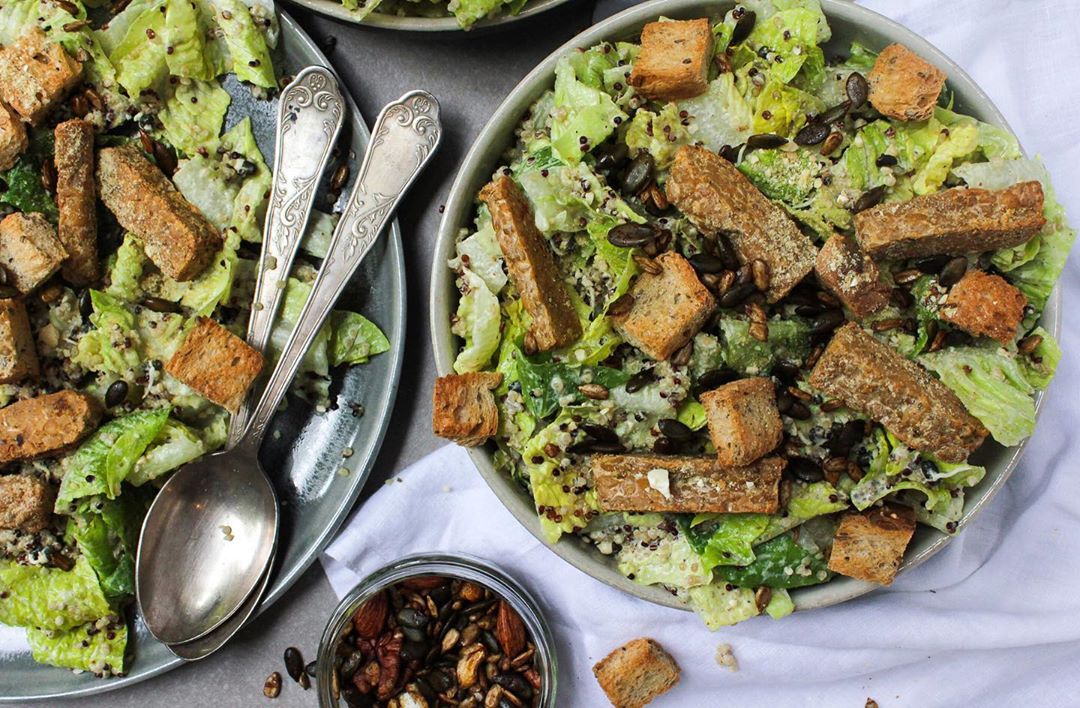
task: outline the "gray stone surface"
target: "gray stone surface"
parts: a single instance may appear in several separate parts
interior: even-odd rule
[[[440,99],[446,131],[441,151],[407,198],[399,211],[408,275],[408,324],[404,368],[393,420],[364,497],[379,487],[387,477],[432,451],[440,444],[430,433],[430,393],[434,376],[428,324],[428,288],[431,253],[439,219],[439,205],[444,201],[461,157],[500,101],[538,61],[589,24],[591,4],[576,2],[497,34],[474,33],[442,37],[397,34],[349,25],[285,7],[321,45],[370,123],[382,105],[412,88],[426,88]],[[309,661],[316,657],[318,638],[337,601],[317,564],[274,606],[260,616],[220,652],[199,663],[185,666],[129,689],[65,703],[76,707],[142,708],[162,706],[193,708],[228,708],[263,705],[284,708],[318,705],[314,690],[305,692],[285,676],[280,697],[272,702],[262,696],[262,683],[272,670],[284,672],[282,653],[287,646],[297,646]]]

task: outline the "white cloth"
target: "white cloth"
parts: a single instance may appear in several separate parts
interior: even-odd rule
[[[1080,481],[1074,460],[1080,457],[1080,258],[1074,251],[1063,280],[1065,302],[1061,343],[1065,353],[1049,392],[1037,431],[1016,473],[984,512],[937,557],[899,578],[893,586],[840,606],[793,615],[777,622],[764,616],[711,634],[694,615],[633,600],[572,568],[522,529],[486,486],[463,451],[446,447],[399,474],[400,481],[378,491],[353,517],[322,559],[328,576],[339,596],[370,571],[404,554],[425,551],[465,551],[494,561],[528,586],[546,607],[557,638],[561,664],[559,705],[572,708],[608,705],[591,674],[591,665],[616,646],[636,636],[653,636],[672,652],[683,670],[681,683],[654,706],[826,706],[861,707],[869,696],[883,706],[1080,706]],[[1080,132],[1074,108],[1080,96],[1080,5],[1072,0],[1039,3],[998,0],[892,2],[877,0],[866,4],[922,34],[965,68],[997,103],[1028,150],[1042,155],[1073,224],[1080,224]],[[715,664],[715,649],[721,643],[730,643],[742,669],[734,674]]]

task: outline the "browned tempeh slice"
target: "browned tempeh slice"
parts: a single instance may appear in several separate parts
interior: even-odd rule
[[[942,254],[959,255],[1014,247],[1027,241],[1040,231],[1045,224],[1043,213],[1044,196],[1040,182],[1031,181],[1016,184],[1001,190],[957,187],[932,194],[915,197],[909,201],[882,204],[858,213],[855,217],[856,237],[862,250],[875,259],[902,259]]]
[[[835,534],[828,565],[829,570],[860,580],[886,585],[891,584],[902,562],[905,550],[913,535],[915,528],[915,518],[913,510],[908,507],[888,504],[859,514],[845,514]]]
[[[817,250],[813,243],[781,208],[770,201],[730,162],[702,147],[684,146],[678,150],[666,184],[667,196],[704,234],[713,235],[723,231],[729,236],[741,263],[762,260],[768,265],[771,274],[767,297],[769,303],[778,301],[813,269]]]
[[[0,300],[0,383],[15,383],[28,378],[36,378],[40,371],[33,334],[30,325],[28,314],[22,301],[8,298]]]
[[[197,208],[185,199],[158,167],[145,158],[137,148],[130,146],[103,149],[98,153],[97,184],[101,199],[125,229],[142,237],[147,257],[165,274],[179,282],[194,279],[207,267],[222,243],[219,233]]]
[[[590,458],[590,471],[600,508],[606,511],[669,512],[692,513],[776,513],[779,508],[779,481],[787,460],[777,457],[767,457],[745,467],[722,467],[714,457],[670,456],[644,454],[596,455]]]
[[[854,323],[849,322],[837,330],[809,376],[809,383],[816,389],[879,422],[890,432],[914,449],[932,454],[947,462],[961,462],[983,442],[987,432],[980,422],[968,412],[954,392],[916,362],[910,361]]]
[[[52,510],[56,495],[56,488],[34,477],[17,474],[0,476],[0,529],[16,529],[29,533],[36,533],[48,526],[52,516]]]
[[[16,402],[0,410],[0,464],[39,457],[68,449],[73,446],[96,428],[102,413],[100,404],[88,394],[66,390]]]
[[[549,246],[535,224],[533,213],[524,193],[515,181],[505,174],[500,174],[497,178],[483,188],[479,195],[480,200],[487,204],[500,248],[505,259],[510,278],[518,290],[524,307],[533,320],[527,333],[538,351],[546,351],[571,344],[582,335],[581,323],[571,301],[565,285],[561,279]]]
[[[58,237],[69,255],[61,270],[63,278],[75,286],[86,286],[99,278],[99,261],[97,253],[97,224],[94,167],[94,127],[87,121],[72,119],[58,125],[55,130],[55,162],[57,174],[56,190],[59,215]]]

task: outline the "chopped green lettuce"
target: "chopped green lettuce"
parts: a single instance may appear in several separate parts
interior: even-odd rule
[[[679,148],[691,142],[690,132],[683,124],[676,104],[669,102],[657,113],[644,109],[638,111],[628,125],[624,138],[625,143],[633,155],[638,151],[645,151],[652,155],[659,170],[666,170],[672,163]]]
[[[714,572],[718,579],[743,587],[754,587],[793,588],[819,584],[827,581],[831,576],[826,567],[827,562],[821,549],[809,543],[807,548],[787,533],[761,544],[754,549],[755,559],[749,564],[742,567],[729,565],[716,568]]]
[[[210,81],[227,72],[230,66],[222,52],[216,50],[213,42],[212,21],[205,11],[205,6],[188,0],[166,0],[163,39],[169,49],[166,54],[166,63],[171,74],[178,77],[203,81]]]
[[[773,620],[780,619],[793,613],[796,608],[787,590],[783,588],[774,588],[765,610]]]
[[[1029,383],[1035,389],[1044,390],[1049,384],[1056,370],[1057,365],[1062,355],[1062,350],[1052,335],[1042,327],[1037,327],[1030,333],[1030,337],[1038,337],[1042,339],[1031,352],[1025,355],[1020,355],[1019,361],[1022,372]]]
[[[996,441],[1007,446],[1017,445],[1033,432],[1035,423],[1034,388],[1025,375],[1017,359],[1003,355],[994,350],[975,347],[951,347],[920,356],[918,360],[937,375],[960,399],[968,411],[983,423]]]
[[[771,77],[756,98],[754,104],[753,133],[772,133],[787,137],[793,136],[805,123],[807,115],[820,115],[826,108],[825,104],[814,95]]]
[[[231,101],[229,93],[216,81],[189,80],[172,86],[158,117],[163,127],[161,135],[167,142],[187,155],[195,155],[201,150],[215,153],[218,146],[222,126]]]
[[[455,260],[451,262],[451,267],[456,268],[458,264],[465,265],[482,279],[492,293],[498,294],[506,284],[508,279],[504,266],[502,253],[495,237],[495,233],[490,218],[485,210],[479,222],[477,231],[457,244]]]
[[[690,588],[680,594],[703,621],[709,630],[715,631],[722,627],[736,624],[759,614],[754,597],[754,590],[747,588],[733,587],[729,590],[727,584],[714,583]]]
[[[0,203],[9,205],[19,211],[27,213],[38,212],[54,223],[58,218],[58,209],[52,195],[44,188],[41,176],[41,165],[31,155],[24,155],[12,168],[0,173]]]
[[[734,146],[742,144],[753,132],[753,108],[739,91],[733,73],[725,72],[709,83],[704,93],[696,97],[679,101],[677,105],[680,111],[687,111],[689,124],[688,129],[692,141],[699,141],[708,149],[715,151],[725,145]]]
[[[129,630],[125,624],[120,623],[104,631],[99,631],[92,622],[72,629],[57,631],[48,631],[36,628],[27,628],[27,639],[30,646],[33,659],[39,663],[80,671],[89,671],[97,675],[122,673],[126,671],[126,650]]]
[[[686,535],[691,547],[700,555],[705,570],[711,570],[722,565],[746,565],[754,561],[755,555],[753,544],[769,527],[769,516],[762,514],[709,514],[699,515],[691,520],[684,516],[680,516],[679,525],[682,535]]]
[[[162,96],[169,76],[169,69],[166,59],[166,47],[163,41],[148,39],[152,36],[156,37],[164,34],[165,14],[157,9],[164,9],[158,1],[151,5],[139,3],[135,8],[129,7],[121,24],[101,40],[103,48],[112,45],[111,37],[120,37],[116,44],[107,49],[109,60],[117,70],[116,79],[131,98],[141,97],[143,91],[155,91]],[[120,29],[127,27],[121,35]]]
[[[212,0],[215,13],[214,18],[224,35],[224,39],[232,59],[232,70],[240,80],[264,88],[276,88],[276,79],[268,45],[265,37],[260,31],[247,5],[240,0]]]
[[[809,352],[809,327],[801,319],[773,320],[769,321],[767,342],[760,342],[749,335],[749,321],[731,316],[720,316],[719,323],[721,332],[720,345],[721,363],[744,375],[766,374],[776,362],[783,360],[801,362]]]
[[[500,340],[500,313],[498,299],[491,291],[483,279],[469,268],[462,267],[460,275],[460,286],[464,291],[459,300],[458,307],[452,327],[452,332],[463,339],[465,343],[454,362],[454,370],[458,373],[463,373],[481,370],[489,361],[498,348]]]
[[[144,514],[152,498],[150,494],[127,493],[114,500],[88,501],[79,504],[76,512],[68,518],[67,535],[76,542],[80,551],[98,576],[102,591],[109,602],[115,606],[135,593],[134,576],[134,562],[138,534]]]
[[[123,376],[140,365],[141,359],[136,344],[138,340],[134,315],[125,302],[105,292],[90,290],[93,312],[90,316],[91,324],[95,327],[79,339],[73,361],[90,370]]]
[[[588,225],[594,222],[609,224],[631,221],[637,223],[644,223],[646,219],[632,210],[620,196],[605,183],[584,162],[572,166],[560,164],[541,169],[527,169],[523,165],[517,175],[518,181],[533,207],[536,226],[546,235],[558,232],[574,232],[585,230]]]
[[[550,354],[540,354],[530,357],[519,351],[517,355],[516,379],[521,382],[525,406],[537,418],[547,418],[561,408],[576,403],[583,403],[588,399],[577,389],[581,384],[589,383],[599,384],[610,390],[622,385],[629,379],[629,374],[617,369],[600,366],[573,366],[552,360]]]
[[[770,69],[770,76],[784,83],[790,83],[802,72],[801,83],[808,90],[816,90],[824,80],[824,55],[819,45],[819,25],[828,28],[820,8],[795,7],[776,12],[770,16],[759,18],[746,41],[755,50],[765,49],[773,55],[773,64]]]
[[[389,350],[390,345],[384,333],[372,322],[358,313],[347,311],[335,310],[331,315],[331,336],[328,355],[331,366],[338,366],[344,364],[365,364],[371,357]]]
[[[738,169],[768,197],[796,208],[807,206],[815,188],[814,183],[822,170],[822,163],[808,150],[799,150],[790,152],[777,149],[755,150],[747,156],[738,164]]]
[[[591,488],[583,489],[567,485],[565,479],[561,477],[559,461],[548,457],[544,449],[547,444],[556,442],[563,433],[560,427],[570,423],[574,415],[587,415],[590,411],[583,407],[564,407],[555,420],[534,434],[521,451],[522,462],[539,516],[544,536],[548,543],[556,543],[563,533],[572,533],[588,524],[590,512],[599,510],[595,490]]]
[[[70,504],[75,500],[94,495],[101,495],[114,500],[120,493],[121,484],[126,480],[141,455],[154,440],[168,419],[170,408],[137,411],[114,419],[104,424],[85,441],[79,447],[72,455],[64,460],[64,475],[56,501],[55,508],[58,513],[66,513]]]
[[[712,574],[682,534],[676,536],[664,535],[654,548],[636,543],[625,544],[617,555],[617,566],[620,572],[643,585],[661,584],[673,587],[688,588],[706,584],[712,581]]]
[[[194,430],[170,416],[146,449],[138,458],[133,468],[124,480],[135,487],[143,485],[198,458],[211,451],[211,447],[206,444]]]
[[[551,134],[552,146],[564,162],[571,165],[579,163],[584,154],[607,139],[616,128],[616,119],[622,120],[628,117],[615,103],[611,96],[601,89],[586,85],[578,77],[570,57],[565,57],[557,64],[555,87],[555,111],[552,117]]]
[[[12,560],[0,560],[0,624],[19,627],[36,627],[53,631],[62,631],[108,616],[112,610],[101,589],[98,579],[87,558],[79,556],[70,572],[53,567],[21,565]]]
[[[457,20],[460,27],[466,29],[471,27],[475,22],[492,14],[505,4],[507,0],[450,0],[448,8]]]
[[[946,136],[938,145],[925,164],[916,173],[912,186],[915,195],[923,195],[938,191],[942,186],[954,163],[972,154],[978,147],[978,127],[972,122],[963,122],[951,126]]]
[[[109,283],[105,291],[108,295],[131,302],[141,300],[141,288],[140,283],[147,261],[141,242],[136,234],[126,233],[121,245],[113,256],[108,267]]]

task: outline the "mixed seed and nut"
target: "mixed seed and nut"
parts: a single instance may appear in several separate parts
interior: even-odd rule
[[[440,576],[419,576],[384,589],[359,608],[337,646],[334,657],[333,694],[351,708],[434,708],[438,706],[459,706],[463,708],[518,708],[538,706],[543,682],[536,661],[536,648],[521,618],[506,600],[475,582]]]

